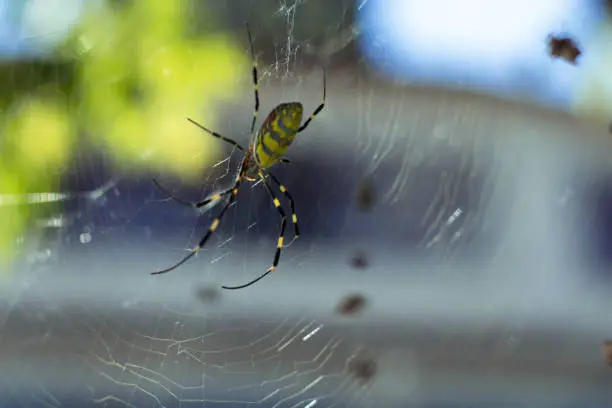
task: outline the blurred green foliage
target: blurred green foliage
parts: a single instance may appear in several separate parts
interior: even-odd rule
[[[67,44],[68,49],[79,57],[79,98],[75,108],[81,127],[92,137],[111,152],[110,156],[126,171],[161,165],[165,169],[189,181],[196,179],[200,170],[209,163],[217,153],[218,144],[207,138],[195,126],[186,126],[185,115],[193,115],[214,128],[215,113],[212,101],[232,96],[236,82],[235,78],[245,72],[245,57],[224,33],[209,33],[201,37],[189,37],[185,35],[189,3],[182,0],[157,2],[130,1],[100,8],[85,17],[82,24]]]
[[[2,142],[0,153],[0,194],[23,194],[57,190],[61,176],[82,137],[93,140],[123,172],[158,170],[177,176],[188,182],[196,182],[201,170],[217,157],[220,145],[184,119],[191,115],[214,129],[216,122],[215,101],[233,97],[238,78],[248,71],[246,54],[225,33],[209,31],[199,36],[189,36],[190,4],[185,0],[143,1],[121,1],[115,0],[91,6],[78,26],[50,61],[32,61],[2,64],[0,71],[3,94],[0,98]],[[12,260],[17,238],[24,234],[31,220],[37,216],[37,206],[8,205],[0,200],[1,215],[6,221],[0,225],[0,262]]]

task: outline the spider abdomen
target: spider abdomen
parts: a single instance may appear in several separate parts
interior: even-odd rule
[[[277,163],[287,150],[297,134],[301,124],[303,111],[302,103],[296,102],[291,102],[281,104],[271,111],[263,123],[257,134],[253,148],[256,161],[261,168],[267,168]]]

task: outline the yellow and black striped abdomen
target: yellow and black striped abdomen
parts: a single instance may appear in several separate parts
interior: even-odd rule
[[[301,124],[303,109],[301,103],[297,102],[279,104],[268,116],[264,121],[257,135],[253,149],[256,161],[261,168],[268,168],[277,162],[285,153],[293,141]]]

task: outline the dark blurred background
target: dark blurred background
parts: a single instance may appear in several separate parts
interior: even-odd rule
[[[0,406],[260,407],[405,406],[425,407],[504,406],[606,407],[612,405],[611,370],[602,344],[612,336],[609,316],[612,239],[610,169],[609,1],[550,1],[266,0],[137,2],[133,1],[25,0],[0,4],[1,101],[0,188],[0,253],[3,266],[0,318]],[[149,275],[178,261],[200,239],[222,206],[209,206],[198,213],[169,200],[151,184],[153,176],[179,197],[197,201],[231,185],[242,155],[184,120],[188,116],[246,146],[254,102],[246,28],[248,20],[259,68],[261,106],[258,125],[280,101],[301,100],[308,115],[323,97],[323,67],[327,73],[327,106],[286,152],[291,161],[271,169],[294,196],[302,236],[295,242],[289,225],[278,270],[249,289],[225,292],[219,286],[245,283],[266,270],[272,262],[281,220],[260,183],[245,185],[207,246],[182,267],[164,276]],[[568,36],[582,51],[575,64],[549,55],[548,35]]]

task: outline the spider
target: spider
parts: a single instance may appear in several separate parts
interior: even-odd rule
[[[248,23],[246,24],[252,67],[252,79],[254,91],[255,105],[250,131],[250,140],[248,150],[235,141],[205,127],[192,119],[186,119],[207,133],[226,142],[241,151],[244,155],[232,187],[199,202],[190,202],[179,198],[171,194],[153,178],[153,183],[162,193],[180,204],[197,209],[229,195],[229,198],[217,217],[211,223],[206,233],[188,255],[172,266],[163,270],[150,273],[154,275],[162,274],[172,271],[186,262],[192,257],[203,247],[219,225],[227,210],[234,201],[243,181],[253,182],[261,180],[281,218],[280,232],[272,265],[261,275],[245,284],[237,286],[222,286],[223,289],[242,289],[254,284],[269,274],[277,268],[282,250],[287,216],[278,199],[271,188],[270,181],[275,184],[290,203],[292,221],[295,238],[299,237],[299,230],[295,210],[294,199],[285,187],[269,170],[276,163],[291,163],[283,156],[297,134],[305,130],[313,119],[324,109],[326,98],[326,74],[323,68],[323,100],[306,121],[302,125],[303,107],[300,102],[292,102],[282,103],[277,106],[269,113],[256,134],[254,132],[259,109],[259,98],[257,62],[254,53],[251,34]]]

